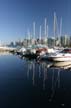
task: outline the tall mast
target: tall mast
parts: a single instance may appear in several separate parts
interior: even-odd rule
[[[54,39],[55,37],[55,33],[56,29],[55,24],[56,26],[55,18],[56,20],[56,13],[54,11]]]
[[[61,16],[60,25],[60,37],[62,34],[62,18]]]
[[[35,40],[35,22],[33,22],[33,34]]]
[[[40,26],[39,37],[40,42],[41,40],[41,24]]]
[[[56,13],[54,11],[54,45],[56,45]]]
[[[47,19],[45,17],[45,39],[46,41],[47,31]]]
[[[47,26],[47,45],[48,43],[48,24]]]
[[[30,29],[29,31],[29,28],[27,32],[28,38],[28,43],[26,44],[31,44],[30,40],[31,41]]]
[[[28,40],[30,40],[30,32],[28,28]]]
[[[61,47],[61,41],[62,29],[62,18],[61,16],[60,23],[60,30],[59,41]]]

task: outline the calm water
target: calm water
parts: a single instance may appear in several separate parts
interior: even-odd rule
[[[53,108],[51,107],[58,108],[63,108],[61,107],[71,108],[71,74],[70,70],[69,70],[51,69],[47,68],[47,64],[45,62],[39,63],[38,63],[34,60],[30,60],[22,59],[17,56],[11,55],[4,55],[0,56],[0,108],[35,108],[42,108],[40,107],[47,108]]]

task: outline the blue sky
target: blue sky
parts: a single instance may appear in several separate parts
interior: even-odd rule
[[[67,34],[71,35],[71,0],[0,0],[0,40],[3,42],[7,42],[14,41],[20,39],[24,39],[25,36],[27,36],[27,30],[29,29],[32,35],[33,29],[33,23],[35,20],[36,24],[36,36],[38,36],[39,31],[39,27],[41,24],[42,28],[42,35],[44,35],[44,21],[45,17],[47,18],[47,22],[49,27],[49,36],[53,36],[53,24],[54,12],[56,12],[56,14],[58,22],[58,27],[60,23],[60,19],[62,16],[62,35]]]

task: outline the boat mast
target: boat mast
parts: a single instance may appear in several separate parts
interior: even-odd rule
[[[56,13],[54,11],[54,47],[56,44]]]
[[[47,26],[47,46],[48,44],[48,24]]]
[[[33,31],[34,41],[35,39],[35,22],[33,22]]]
[[[40,26],[39,36],[39,40],[41,44],[41,24]]]
[[[31,41],[30,29],[29,31],[29,28],[27,32],[28,34],[28,44],[31,44],[30,40]]]
[[[58,41],[60,33],[59,32],[58,27],[58,23],[56,13],[54,11],[54,45],[56,46],[57,43],[55,42]]]
[[[30,32],[28,28],[28,39],[30,39]]]
[[[61,16],[60,23],[60,34],[59,41],[61,47],[61,41],[62,29],[62,18]]]
[[[45,17],[45,37],[44,40],[46,44],[46,40],[47,32],[47,19]]]

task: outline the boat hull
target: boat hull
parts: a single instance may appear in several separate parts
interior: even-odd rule
[[[71,61],[71,57],[50,57],[49,59],[53,61]]]
[[[71,66],[71,61],[68,61],[64,62],[57,62],[53,63],[53,66],[58,67],[60,67]]]

